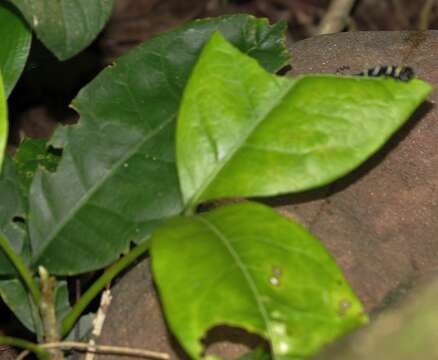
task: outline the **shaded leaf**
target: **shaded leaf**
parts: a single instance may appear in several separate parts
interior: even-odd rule
[[[21,188],[21,192],[27,202],[27,200],[30,186],[34,176],[39,166],[51,172],[55,171],[60,158],[59,156],[49,151],[47,144],[48,141],[44,139],[37,139],[25,138],[20,144],[15,155],[14,160]]]
[[[102,29],[111,14],[113,4],[113,0],[10,0],[22,13],[39,38],[45,45],[49,49],[61,60],[67,59],[75,55],[91,43]]]
[[[35,139],[26,138],[20,144],[12,161],[8,156],[5,160],[3,172],[0,176],[0,212],[0,232],[4,234],[6,238],[11,244],[16,253],[23,257],[24,261],[29,263],[31,251],[27,225],[28,221],[28,210],[27,203],[30,184],[39,166],[52,171],[56,168],[59,157],[47,151],[47,140]],[[16,272],[14,267],[6,256],[0,251],[0,274],[15,274]]]
[[[266,69],[274,71],[283,65],[287,56],[283,39],[284,24],[269,26],[267,21],[241,15],[192,22],[176,30],[159,35],[135,49],[108,68],[79,93],[73,104],[81,116],[79,125],[59,129],[63,134],[57,137],[65,146],[62,159],[55,174],[39,171],[31,187],[30,198],[31,217],[30,230],[35,264],[42,264],[53,274],[74,274],[100,268],[115,260],[130,242],[145,239],[153,228],[165,218],[181,212],[182,206],[174,156],[175,138],[174,127],[182,92],[194,64],[203,46],[214,31],[219,29],[231,41],[244,51],[259,56]]]
[[[327,184],[351,171],[381,147],[385,142],[409,117],[431,91],[431,86],[420,80],[404,82],[391,79],[358,77],[338,77],[327,75],[311,75],[290,79],[269,74],[254,61],[226,41],[220,34],[216,33],[205,47],[187,85],[179,114],[177,134],[177,150],[178,168],[185,204],[192,208],[204,201],[222,197],[267,196],[310,189]]]
[[[8,3],[0,0],[0,37],[1,41],[0,52],[0,70],[3,75],[3,79],[6,97],[10,94],[22,72],[29,54],[31,42],[31,33],[27,25],[18,13]]]
[[[73,328],[65,338],[64,341],[84,341],[88,340],[92,332],[93,328],[93,321],[96,315],[95,313],[88,313],[88,314],[81,316]]]
[[[32,311],[32,301],[27,290],[19,279],[11,279],[9,280],[0,280],[0,295],[4,302],[27,329],[35,333],[37,332],[42,333],[42,324],[39,319]],[[65,281],[59,281],[54,290],[54,295],[55,311],[58,321],[66,315],[70,309],[67,284]]]
[[[0,71],[0,168],[1,168],[4,158],[6,147],[8,132],[7,108],[6,98],[5,96],[1,70]]]
[[[30,251],[26,225],[27,218],[26,213],[26,208],[20,188],[19,179],[13,161],[7,156],[6,156],[0,176],[0,231],[7,239],[16,253],[27,259]],[[0,249],[0,274],[16,274],[16,269]]]
[[[153,233],[151,246],[153,271],[169,325],[189,355],[198,359],[202,351],[200,340],[210,328],[219,325],[239,326],[265,337],[271,342],[274,355],[296,358],[312,355],[323,345],[368,321],[360,303],[349,287],[340,270],[320,242],[299,225],[281,216],[271,209],[257,203],[242,203],[219,208],[193,217],[177,217],[168,221]]]

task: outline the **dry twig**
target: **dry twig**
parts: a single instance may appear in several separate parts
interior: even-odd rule
[[[70,341],[61,342],[41,344],[41,348],[47,349],[68,350],[74,349],[88,352],[101,353],[132,356],[162,360],[166,360],[171,359],[169,355],[165,353],[146,350],[142,349],[125,347],[114,346],[100,345],[91,345],[87,343],[75,342]],[[16,360],[22,360],[31,353],[27,349],[19,355]]]
[[[335,33],[341,31],[348,23],[349,19],[349,15],[354,5],[355,0],[332,0],[329,7],[316,32],[318,36],[319,35],[324,34]]]
[[[430,20],[432,9],[435,4],[435,0],[425,0],[420,13],[419,22],[419,30],[426,30],[429,28]]]
[[[106,317],[107,312],[112,299],[111,290],[107,288],[102,294],[99,308],[97,313],[93,321],[93,328],[92,332],[91,337],[88,343],[89,345],[88,349],[89,349],[94,349],[97,339],[100,337]],[[94,360],[94,351],[90,350],[87,350],[86,357],[85,355],[85,360]]]

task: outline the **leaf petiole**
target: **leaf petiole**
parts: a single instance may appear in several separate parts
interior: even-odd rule
[[[35,303],[38,307],[40,302],[41,297],[41,293],[37,285],[33,279],[31,270],[27,267],[22,258],[16,254],[14,250],[9,243],[2,233],[0,233],[0,247],[4,252],[13,264],[17,270],[22,279],[29,290]]]
[[[64,337],[68,334],[82,313],[88,305],[105,287],[110,281],[128,266],[141,255],[145,253],[149,248],[149,239],[148,239],[138,245],[127,254],[116,262],[103,273],[82,296],[62,321],[61,328],[61,336]]]
[[[31,351],[41,360],[49,360],[49,354],[42,348],[36,344],[25,340],[12,337],[2,336],[0,336],[0,344],[6,345],[10,345],[16,347],[17,347]]]

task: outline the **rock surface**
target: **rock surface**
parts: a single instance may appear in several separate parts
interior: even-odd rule
[[[436,90],[401,131],[396,134],[385,147],[353,173],[328,187],[315,191],[266,200],[283,213],[300,221],[322,240],[331,252],[369,311],[381,305],[386,297],[414,276],[438,267],[438,112],[434,106],[438,96]],[[293,76],[303,73],[329,73],[354,74],[366,68],[381,65],[408,65],[414,68],[418,77],[434,84],[438,83],[438,70],[435,59],[438,54],[438,31],[421,32],[359,32],[343,33],[312,38],[291,45],[293,55]],[[143,262],[129,272],[113,289],[114,298],[99,342],[103,344],[122,345],[167,352],[174,359],[182,358],[181,351],[167,332],[158,301],[152,285],[147,263]],[[242,352],[247,347],[222,341],[214,351],[227,358],[231,358]],[[114,358],[107,355],[99,358]]]
[[[436,90],[401,131],[394,136],[385,147],[353,173],[323,190],[314,193],[285,197],[278,200],[285,204],[281,209],[302,222],[325,243],[343,270],[368,310],[380,303],[388,292],[394,289],[413,273],[421,273],[438,266],[438,148],[437,144],[438,130],[438,113],[434,105],[438,98]],[[291,48],[294,54],[294,74],[313,72],[317,73],[342,71],[354,74],[364,69],[380,65],[408,65],[414,68],[418,77],[434,84],[438,83],[438,71],[436,65],[436,55],[438,51],[438,31],[422,32],[353,32],[315,38],[301,41]]]

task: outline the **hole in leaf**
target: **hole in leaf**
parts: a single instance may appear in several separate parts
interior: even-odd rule
[[[61,157],[63,153],[63,149],[62,148],[58,148],[54,147],[51,145],[50,144],[47,148],[47,152],[55,156]]]
[[[25,224],[26,222],[25,218],[21,216],[15,216],[12,218],[12,222],[20,224]]]
[[[210,329],[202,340],[202,344],[204,345],[206,355],[215,355],[227,359],[233,359],[238,358],[248,352],[260,347],[269,352],[269,343],[262,337],[256,334],[247,332],[247,331],[241,328],[224,325],[219,325]]]

